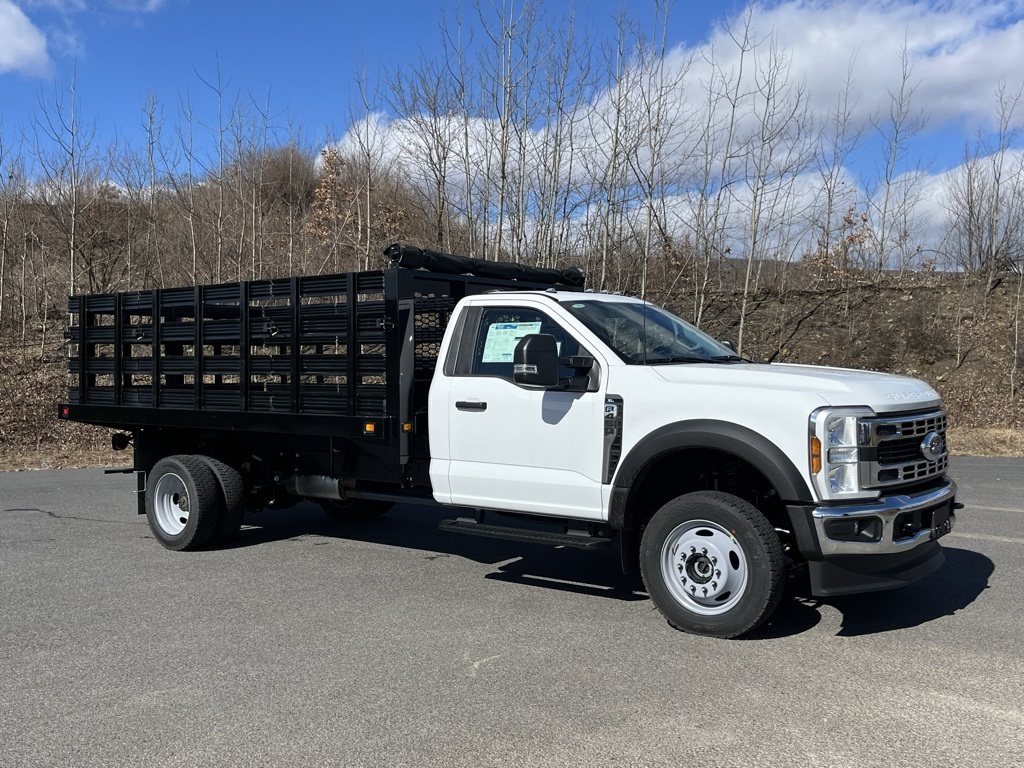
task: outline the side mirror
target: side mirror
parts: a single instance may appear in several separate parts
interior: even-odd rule
[[[520,339],[514,351],[513,360],[513,376],[515,383],[530,386],[549,388],[559,386],[559,361],[557,343],[553,335],[547,334],[528,334]]]
[[[733,341],[729,339],[722,339],[718,342],[734,353],[736,352],[736,347]]]

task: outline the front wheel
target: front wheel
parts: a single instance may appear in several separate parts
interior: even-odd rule
[[[645,529],[641,543],[640,564],[645,585],[654,603],[672,626],[686,632],[724,638],[736,637],[754,629],[773,613],[784,590],[784,562],[782,545],[771,524],[754,506],[736,496],[718,492],[702,491],[684,495],[670,501],[655,514]]]

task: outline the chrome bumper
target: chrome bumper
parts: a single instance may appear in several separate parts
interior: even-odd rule
[[[932,528],[923,528],[909,537],[897,538],[896,519],[903,514],[938,510],[948,506],[950,529],[955,524],[953,505],[957,487],[951,480],[948,485],[921,495],[909,495],[893,494],[864,505],[822,506],[814,508],[811,513],[822,556],[888,554],[906,552],[933,539]],[[876,540],[866,541],[836,540],[828,537],[826,523],[836,520],[854,521],[859,520],[868,521],[872,518],[880,519],[882,524],[881,534]]]

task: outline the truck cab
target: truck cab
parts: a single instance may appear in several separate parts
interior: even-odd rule
[[[761,578],[754,561],[770,562],[777,553],[747,552],[737,545],[737,526],[749,528],[751,514],[766,520],[785,560],[807,562],[814,594],[826,596],[894,587],[912,582],[942,565],[942,552],[935,541],[953,527],[956,486],[947,476],[946,419],[938,393],[919,380],[887,374],[812,366],[754,363],[664,310],[639,299],[607,294],[548,291],[495,293],[465,298],[450,323],[430,390],[431,482],[439,503],[560,518],[571,517],[606,526],[621,538],[625,569],[644,565],[645,581],[666,581],[670,621],[688,628],[715,634],[734,606],[740,580]],[[671,532],[661,541],[642,542],[663,508],[699,507],[701,526]],[[530,351],[543,336],[548,338],[548,380],[537,384],[536,373],[546,362]],[[700,579],[701,562],[727,577]],[[707,557],[702,543],[714,542],[717,554]],[[739,567],[722,569],[732,554]],[[690,558],[670,555],[682,547]]]

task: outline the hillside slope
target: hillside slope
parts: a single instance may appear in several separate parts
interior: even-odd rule
[[[914,376],[927,381],[942,394],[951,418],[951,446],[956,453],[980,455],[1024,455],[1024,353],[1015,347],[1016,287],[1001,284],[988,294],[979,286],[943,282],[905,287],[863,285],[851,288],[761,293],[747,310],[745,355],[756,360],[870,369]],[[62,341],[52,331],[47,339],[0,339],[0,469],[74,466],[129,463],[127,455],[111,452],[107,430],[57,421],[56,406],[64,397],[66,359]],[[740,295],[716,294],[708,307],[703,328],[718,338],[737,339]],[[683,299],[667,303],[684,318],[691,315],[691,309]]]

